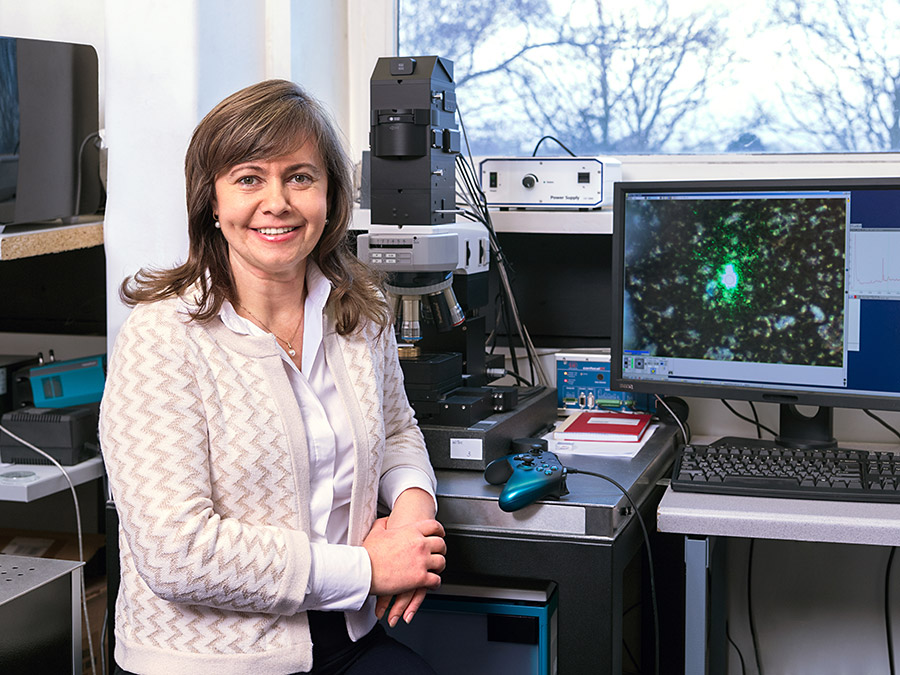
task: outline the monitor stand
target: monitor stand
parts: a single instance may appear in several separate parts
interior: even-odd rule
[[[779,433],[775,441],[782,445],[801,448],[832,448],[838,445],[833,435],[833,407],[820,406],[814,415],[809,416],[800,411],[795,404],[781,403],[779,414]]]

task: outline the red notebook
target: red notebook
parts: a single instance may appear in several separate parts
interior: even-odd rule
[[[556,440],[581,441],[602,441],[635,442],[640,440],[650,423],[651,415],[647,413],[629,413],[609,411],[584,411],[570,416],[556,428],[553,435]]]

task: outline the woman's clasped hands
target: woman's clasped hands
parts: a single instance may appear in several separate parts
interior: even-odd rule
[[[426,591],[440,586],[441,580],[440,575],[446,565],[446,546],[443,526],[433,518],[433,499],[427,496],[432,516],[423,517],[429,507],[424,500],[412,506],[409,499],[403,505],[399,499],[390,517],[377,519],[363,543],[369,555],[372,566],[371,592],[377,596],[376,616],[381,619],[390,606],[387,623],[393,627],[401,618],[409,624],[424,600]]]

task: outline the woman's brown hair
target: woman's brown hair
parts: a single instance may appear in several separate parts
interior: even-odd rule
[[[143,269],[122,283],[121,296],[129,306],[179,295],[196,298],[190,317],[198,321],[208,321],[217,316],[225,300],[236,301],[236,291],[230,267],[227,242],[214,225],[212,201],[216,176],[238,163],[282,156],[295,150],[308,140],[313,142],[325,164],[328,178],[328,222],[311,257],[334,286],[331,302],[336,303],[337,331],[344,336],[356,329],[362,316],[383,328],[390,324],[390,312],[379,289],[381,278],[359,261],[349,245],[348,233],[353,201],[352,166],[335,125],[321,104],[294,83],[283,80],[267,80],[241,90],[225,99],[209,112],[195,129],[185,157],[186,193],[188,215],[189,251],[186,262],[170,270]]]

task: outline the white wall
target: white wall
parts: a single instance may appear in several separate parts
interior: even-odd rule
[[[192,131],[203,114],[228,93],[266,76],[266,31],[262,3],[242,3],[236,0],[168,0],[150,3],[106,3],[107,51],[106,106],[108,157],[108,201],[104,228],[108,282],[108,333],[111,348],[116,332],[127,314],[115,291],[120,280],[145,266],[168,267],[184,260],[187,250],[186,211],[184,199],[184,155]]]
[[[187,250],[186,215],[184,200],[183,157],[194,126],[215,103],[239,88],[268,77],[282,77],[299,81],[330,108],[347,138],[354,158],[368,145],[368,80],[377,56],[393,52],[395,41],[394,2],[381,0],[158,0],[143,3],[99,0],[72,2],[66,0],[0,0],[0,34],[90,44],[98,51],[100,74],[100,112],[108,154],[108,200],[104,227],[107,262],[109,348],[128,310],[117,300],[120,280],[145,266],[168,267],[183,260]]]
[[[100,126],[104,125],[103,89],[105,60],[104,55],[105,37],[104,0],[81,0],[77,2],[67,2],[60,0],[34,0],[30,2],[23,2],[19,0],[0,0],[0,36],[15,37],[77,43],[92,45],[97,52],[100,82]]]
[[[91,0],[75,3],[64,0],[42,0],[26,3],[16,0],[0,0],[0,32],[6,35],[92,44],[99,54],[101,86],[100,108],[109,152],[108,199],[105,225],[110,343],[127,313],[116,296],[119,282],[142,266],[168,266],[183,260],[187,250],[186,211],[184,204],[183,158],[191,132],[202,116],[218,101],[239,88],[268,77],[283,77],[299,81],[331,108],[358,156],[367,140],[368,127],[349,132],[351,106],[367,95],[367,83],[371,68],[361,76],[353,75],[358,85],[366,87],[362,95],[346,87],[351,63],[371,62],[386,46],[381,38],[361,40],[358,20],[351,29],[349,17],[368,17],[368,23],[385,24],[385,18],[372,10],[373,4],[357,0],[324,3],[307,0],[165,0],[143,3]],[[376,54],[361,56],[366,50],[375,50]]]

